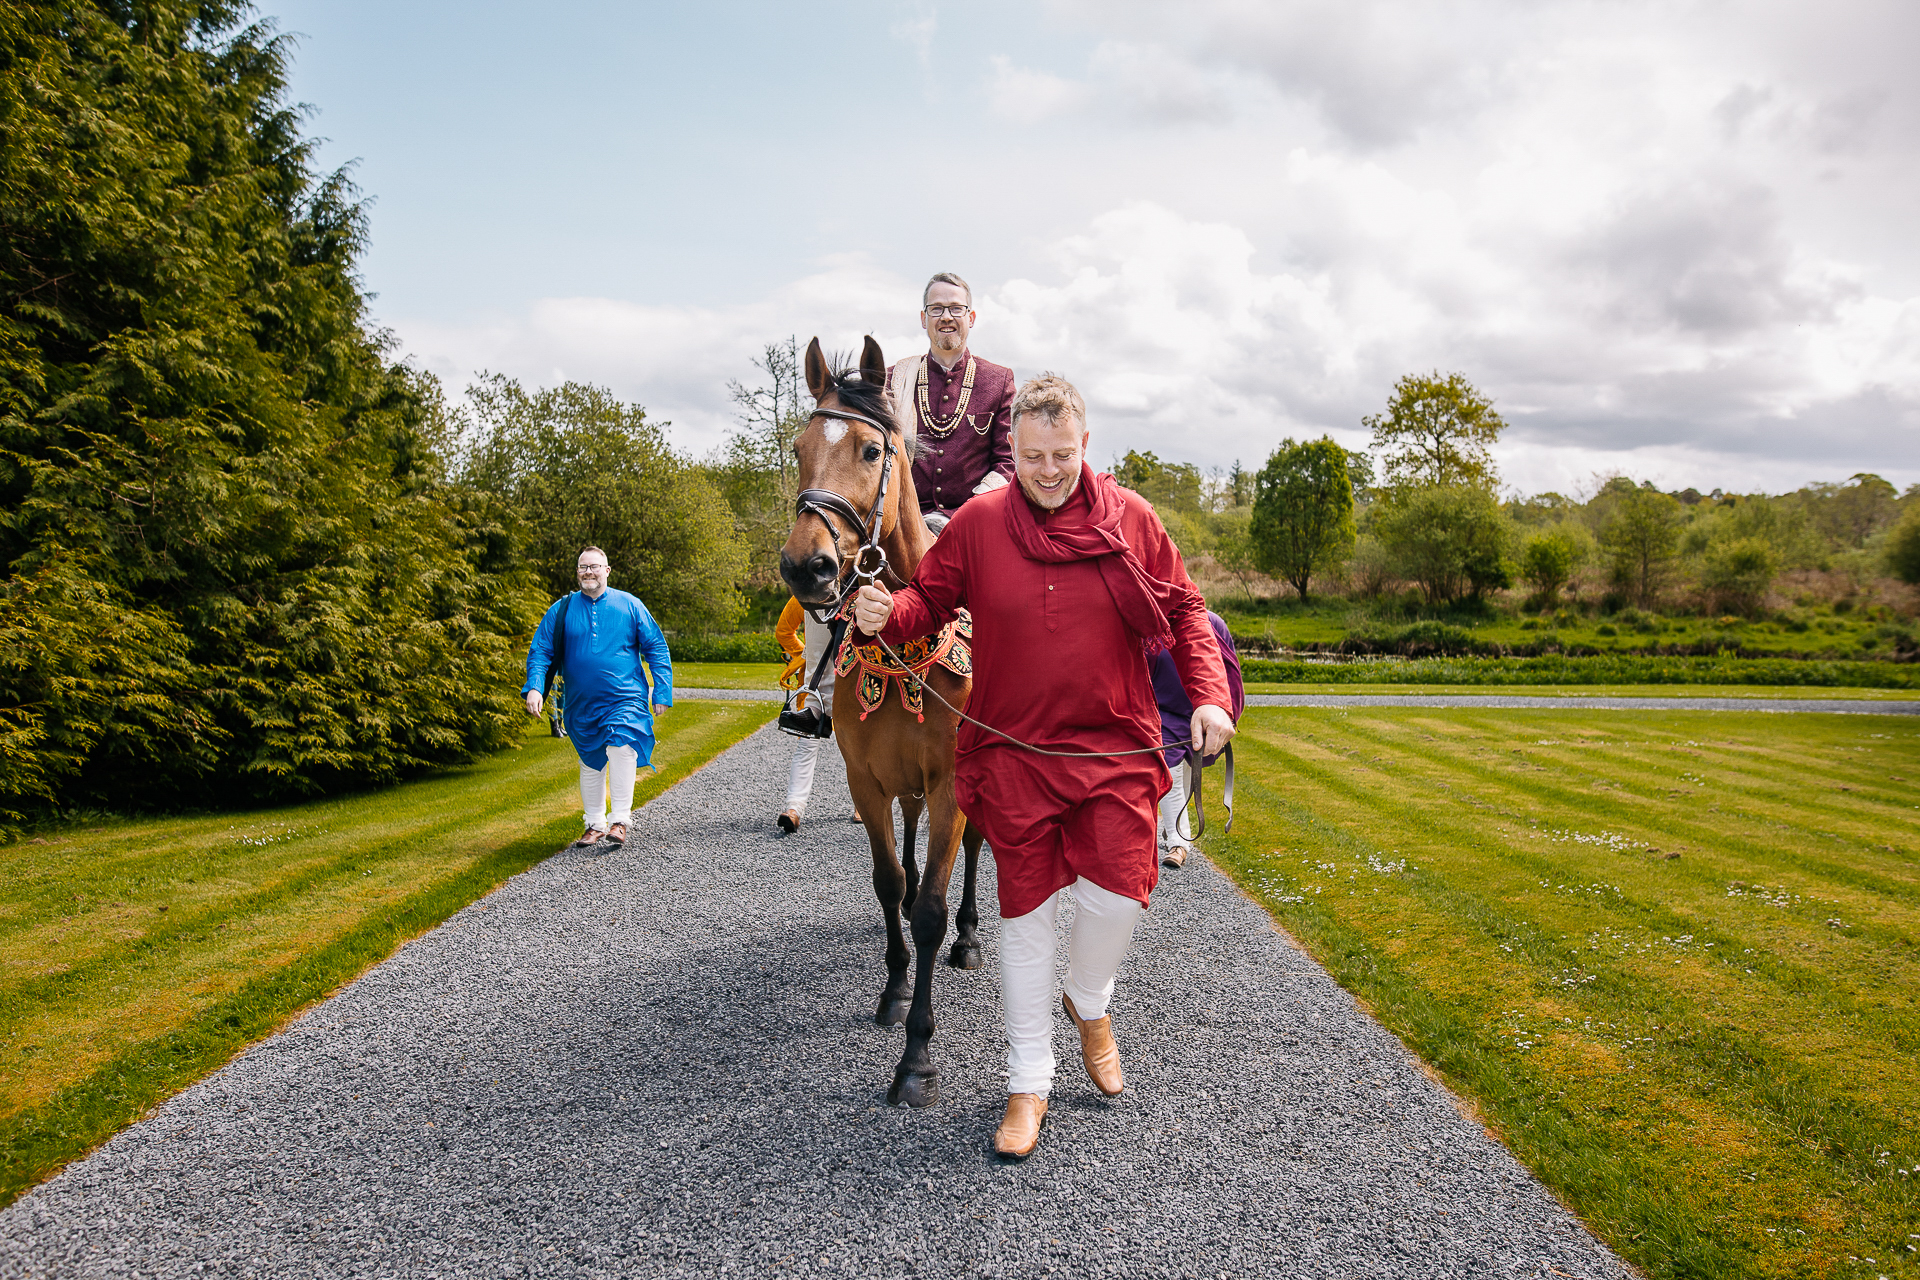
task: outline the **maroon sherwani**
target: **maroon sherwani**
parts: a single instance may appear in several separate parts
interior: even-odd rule
[[[1031,504],[1017,483],[979,496],[958,511],[895,599],[882,635],[890,644],[935,631],[964,606],[972,612],[974,681],[967,714],[1028,744],[1062,751],[1107,752],[1159,746],[1160,720],[1148,668],[1148,648],[1167,645],[1194,704],[1230,705],[1226,673],[1202,598],[1154,510],[1145,500],[1083,464],[1080,485],[1062,508],[1050,514]],[[1024,916],[1079,876],[1145,904],[1157,880],[1156,809],[1170,777],[1158,751],[1110,758],[1039,757],[963,721],[958,738],[956,789],[959,805],[993,845],[1002,917]]]
[[[950,373],[929,355],[926,360],[928,413],[920,408],[918,393],[911,391],[920,447],[913,464],[913,477],[922,513],[955,511],[972,497],[974,488],[991,472],[997,472],[1011,483],[1014,475],[1010,437],[1010,412],[1017,388],[1012,370],[963,352]],[[971,391],[964,386],[969,358],[976,365]]]

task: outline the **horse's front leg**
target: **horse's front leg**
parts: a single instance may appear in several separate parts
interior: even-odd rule
[[[983,839],[982,835],[971,822],[967,820],[963,837],[965,856],[963,898],[955,920],[957,935],[947,961],[953,967],[970,971],[982,966],[983,955],[978,936],[979,917],[976,898],[977,874]]]
[[[929,1042],[937,1027],[932,1008],[934,960],[948,926],[947,890],[958,847],[961,822],[949,782],[942,794],[929,795],[929,835],[925,874],[911,915],[915,948],[915,981],[907,1024],[907,1045],[888,1096],[889,1103],[926,1108],[939,1100],[939,1079],[930,1057]]]
[[[902,833],[900,854],[905,876],[905,886],[901,904],[902,914],[910,917],[918,893],[919,873],[916,863],[917,829],[921,815],[926,806],[924,798],[908,794],[900,796],[900,808],[902,816]]]
[[[904,870],[893,848],[894,836],[889,798],[869,772],[848,770],[849,787],[869,837],[873,861],[873,882],[887,931],[886,964],[889,976],[877,1005],[875,1019],[880,1026],[897,1025],[908,1017],[911,993],[908,973],[911,954],[902,931],[901,906],[905,883]]]

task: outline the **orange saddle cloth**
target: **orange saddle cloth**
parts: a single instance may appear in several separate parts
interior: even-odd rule
[[[964,609],[935,635],[916,637],[895,648],[905,665],[892,660],[878,643],[855,644],[855,631],[850,627],[835,662],[836,678],[844,679],[858,669],[857,696],[862,721],[884,702],[889,681],[897,684],[903,708],[924,722],[924,701],[920,680],[936,665],[960,676],[971,677],[973,671],[970,643],[972,632],[970,614]]]

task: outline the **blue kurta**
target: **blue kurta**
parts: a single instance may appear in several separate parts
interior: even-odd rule
[[[596,769],[606,768],[606,749],[612,745],[633,745],[643,766],[650,764],[654,741],[652,705],[672,706],[672,671],[668,641],[645,605],[634,595],[609,587],[597,601],[578,591],[555,602],[545,614],[529,649],[523,693],[541,691],[552,660],[554,629],[569,598],[573,601],[567,624],[564,669],[567,734],[584,764]],[[651,696],[642,660],[654,676]]]

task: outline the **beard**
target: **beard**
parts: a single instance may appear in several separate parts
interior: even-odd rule
[[[1080,482],[1080,474],[1077,470],[1070,474],[1066,482],[1050,494],[1038,487],[1037,483],[1024,476],[1018,477],[1023,492],[1034,505],[1048,511],[1058,510],[1074,495]]]

